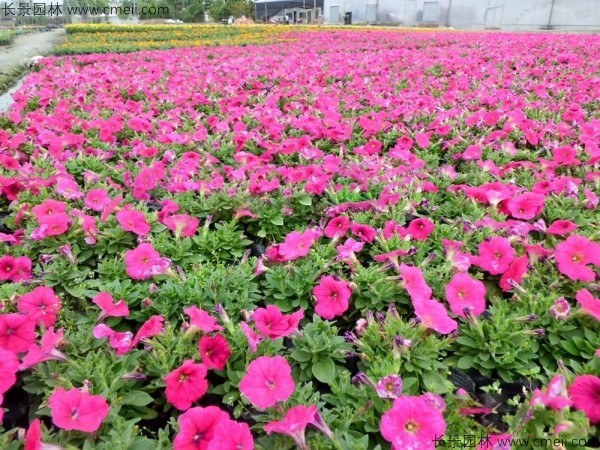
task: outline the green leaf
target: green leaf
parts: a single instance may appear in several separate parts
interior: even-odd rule
[[[307,206],[311,206],[312,204],[312,198],[308,195],[303,195],[298,198],[298,202],[302,205]]]
[[[473,362],[474,358],[471,356],[463,356],[458,360],[457,365],[458,368],[463,370],[467,370],[473,367]]]
[[[310,360],[312,356],[311,354],[305,351],[297,349],[292,352],[290,356],[295,360],[299,362],[306,362]]]
[[[282,226],[284,223],[283,217],[279,216],[275,217],[270,219],[270,220],[272,224],[278,226]]]
[[[153,402],[154,400],[150,395],[144,392],[140,391],[135,391],[131,392],[128,392],[122,396],[123,405],[141,406],[145,406]]]
[[[328,357],[318,360],[312,367],[312,372],[316,379],[324,383],[328,383],[332,381],[335,377],[335,365],[332,359]]]

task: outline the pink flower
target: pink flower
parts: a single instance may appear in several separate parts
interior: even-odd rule
[[[100,307],[102,311],[98,319],[101,320],[106,317],[128,317],[129,313],[128,307],[124,300],[122,299],[115,303],[112,295],[108,292],[103,291],[97,294],[91,301],[99,307]]]
[[[265,336],[272,340],[288,336],[298,330],[299,323],[304,316],[304,311],[300,310],[295,313],[287,315],[282,314],[281,310],[276,305],[267,305],[266,308],[259,308],[254,311],[252,315],[257,330]]]
[[[522,256],[513,260],[510,265],[508,269],[502,276],[500,280],[499,284],[503,291],[509,291],[513,289],[515,283],[517,284],[521,283],[522,280],[527,271],[529,260],[527,256]]]
[[[596,319],[596,320],[600,321],[600,299],[596,298],[586,289],[582,289],[577,292],[576,297],[577,301],[581,304],[581,310],[585,312]]]
[[[377,393],[380,398],[384,398],[395,399],[399,398],[402,392],[403,384],[402,378],[400,376],[391,374],[379,380],[377,384],[376,389]]]
[[[121,227],[126,231],[132,232],[140,236],[144,236],[148,235],[151,230],[151,228],[146,219],[146,216],[142,212],[134,210],[128,209],[121,209],[116,215],[117,220]]]
[[[140,328],[136,334],[131,345],[135,348],[139,342],[153,337],[163,332],[163,326],[164,318],[160,315],[156,315],[149,318]]]
[[[349,302],[352,292],[347,281],[339,280],[331,276],[323,276],[320,280],[319,285],[313,288],[313,294],[316,300],[315,312],[325,319],[330,320],[341,315],[349,309]]]
[[[32,261],[27,257],[23,256],[15,258],[9,255],[6,255],[0,258],[0,281],[13,281],[11,282],[27,281],[31,279]]]
[[[430,299],[432,295],[432,290],[427,284],[420,268],[403,264],[400,264],[400,271],[404,285],[408,292],[413,302]]]
[[[111,199],[107,191],[103,189],[91,189],[87,194],[84,203],[86,207],[94,211],[98,212],[102,211],[111,203]]]
[[[338,216],[330,221],[324,230],[324,235],[329,238],[332,239],[336,237],[343,237],[347,232],[350,227],[350,222],[348,218],[344,216]]]
[[[17,353],[26,352],[30,345],[34,343],[36,338],[35,327],[36,323],[29,315],[25,314],[12,313],[10,314],[0,314],[0,348]]]
[[[591,263],[596,266],[600,266],[600,244],[592,241],[585,237],[575,235],[568,238],[556,247],[555,258],[559,271],[570,279],[589,282],[594,280],[596,275],[594,271],[586,266]]]
[[[173,450],[208,450],[208,447],[214,437],[217,425],[225,421],[229,420],[229,415],[225,412],[215,406],[209,406],[207,407],[195,407],[188,410],[179,417],[179,432],[175,437],[173,444]]]
[[[541,213],[545,204],[545,197],[544,195],[531,192],[527,192],[516,196],[508,200],[506,207],[512,216],[519,219],[528,220],[532,219],[537,215]]]
[[[466,307],[475,316],[481,315],[485,309],[486,304],[485,300],[486,290],[484,283],[478,280],[472,278],[466,273],[459,273],[452,278],[451,282],[447,284],[445,290],[447,300],[453,313],[460,317],[466,317],[464,310]]]
[[[63,329],[60,330],[55,333],[53,327],[50,327],[41,338],[39,346],[34,344],[30,345],[28,351],[19,367],[21,371],[26,370],[36,365],[49,360],[54,360],[67,361],[67,356],[56,348],[57,344],[62,340],[63,334]]]
[[[200,339],[199,346],[200,354],[204,363],[209,369],[220,370],[224,369],[231,354],[230,348],[226,338],[219,334],[212,336],[204,336]]]
[[[318,238],[318,233],[312,230],[307,230],[303,233],[301,233],[294,231],[288,234],[285,239],[284,243],[279,246],[279,251],[286,261],[291,261],[308,255],[311,247]]]
[[[592,375],[580,375],[575,378],[568,391],[574,406],[578,409],[583,411],[592,424],[600,423],[600,377]]]
[[[413,301],[414,311],[424,327],[432,329],[442,334],[448,334],[457,329],[458,325],[456,321],[450,318],[446,310],[442,304],[435,300],[427,300]]]
[[[435,447],[434,442],[445,434],[446,426],[442,413],[435,408],[431,407],[423,397],[409,396],[402,396],[394,401],[393,407],[384,414],[381,419],[381,434],[387,441],[392,443],[392,450],[429,450]]]
[[[218,423],[214,429],[214,436],[208,445],[207,450],[254,450],[254,440],[249,427],[246,423],[233,421],[234,420],[223,420]]]
[[[56,296],[50,287],[41,286],[34,289],[33,291],[23,295],[18,301],[18,311],[30,316],[36,323],[40,323],[47,327],[51,326],[55,323],[58,314],[61,308],[61,304],[60,299]]]
[[[530,402],[531,405],[542,405],[556,411],[563,409],[570,406],[572,402],[567,395],[566,381],[563,375],[558,374],[554,376],[548,385],[547,389],[543,392],[537,388],[533,393]]]
[[[14,352],[0,348],[0,394],[3,394],[9,390],[16,382],[16,374],[19,369],[19,360],[17,356]]]
[[[178,409],[184,411],[190,408],[192,404],[201,398],[206,392],[208,388],[208,383],[206,379],[207,373],[207,367],[203,364],[197,364],[192,359],[187,360],[178,368],[169,373],[165,378],[166,386],[166,397],[168,402]]]
[[[550,234],[562,236],[570,233],[570,232],[574,231],[579,227],[571,221],[567,220],[556,220],[547,228],[546,233]]]
[[[376,236],[376,230],[372,227],[368,225],[357,223],[353,223],[350,227],[351,232],[359,238],[363,242],[368,243],[373,242]]]
[[[198,228],[199,224],[199,219],[185,214],[177,214],[165,218],[163,222],[165,226],[175,233],[176,237],[192,237],[196,232]]]
[[[292,408],[287,411],[283,420],[279,421],[270,421],[264,428],[265,432],[269,435],[273,433],[285,434],[291,437],[295,442],[299,449],[305,450],[309,449],[306,442],[305,431],[307,426],[314,423],[316,415],[318,414],[316,406],[313,405],[309,406],[299,405]]]
[[[195,306],[189,306],[191,307],[184,308],[184,312],[190,317],[190,325],[199,329],[205,333],[209,333],[215,331],[222,331],[223,327],[218,324],[217,319],[212,316],[207,312]]]
[[[108,414],[109,410],[109,406],[104,397],[96,395],[92,395],[79,389],[74,389],[66,390],[62,388],[57,388],[49,398],[48,403],[54,425],[68,431],[72,430],[76,430],[89,433],[97,431]]]
[[[407,234],[411,235],[413,239],[420,240],[422,241],[427,239],[434,230],[434,225],[432,221],[426,218],[420,218],[412,221],[409,225],[406,230]]]
[[[142,280],[151,278],[156,275],[165,273],[168,271],[170,264],[164,264],[164,258],[161,258],[158,252],[154,249],[152,245],[148,243],[143,243],[133,250],[128,250],[125,255],[126,270],[128,275],[135,280]]]
[[[115,349],[117,355],[123,355],[130,351],[132,347],[133,335],[131,332],[117,332],[104,324],[99,324],[93,328],[92,335],[97,339],[108,339],[110,347]]]
[[[241,328],[248,341],[249,349],[251,353],[256,353],[259,343],[265,339],[265,337],[256,333],[246,322],[241,322],[240,325]]]
[[[25,438],[24,446],[24,450],[63,450],[63,447],[57,445],[47,444],[42,442],[42,437],[41,422],[39,419],[35,419],[30,425],[27,431]]]
[[[343,245],[339,245],[336,247],[338,254],[338,261],[348,261],[356,258],[353,252],[360,252],[364,246],[364,242],[358,242],[351,238],[347,238]]]
[[[285,401],[291,396],[295,389],[295,384],[291,374],[291,368],[285,358],[278,356],[270,357],[264,356],[258,358],[250,363],[246,373],[240,383],[239,388],[242,394],[256,407],[260,409],[265,409],[274,405],[279,401]]]
[[[500,237],[494,237],[489,240],[482,242],[479,246],[479,257],[475,257],[476,265],[494,275],[501,274],[507,271],[511,263],[515,258],[515,252],[507,238]]]

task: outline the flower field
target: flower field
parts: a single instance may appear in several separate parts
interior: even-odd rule
[[[561,439],[562,449],[598,448],[600,435],[600,237],[598,208],[600,189],[600,36],[589,35],[404,32],[325,29],[293,34],[273,34],[271,45],[231,45],[49,57],[24,82],[10,111],[0,116],[0,391],[3,413],[0,449],[242,449],[385,450],[549,448],[538,439]],[[137,32],[122,31],[122,43]]]

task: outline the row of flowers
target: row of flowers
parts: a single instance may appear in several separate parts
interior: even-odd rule
[[[511,438],[582,438],[597,446],[600,417],[600,329],[598,208],[600,123],[597,105],[600,86],[592,74],[598,62],[600,41],[594,36],[469,34],[404,34],[393,31],[325,31],[309,33],[292,46],[281,42],[265,48],[233,46],[46,58],[15,95],[13,109],[0,117],[0,299],[0,390],[4,410],[2,448],[50,448],[300,449],[453,449],[455,436],[479,436],[478,449],[511,448]]]

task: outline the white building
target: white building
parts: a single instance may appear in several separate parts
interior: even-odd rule
[[[351,23],[395,24],[406,26],[450,26],[458,28],[476,29],[528,30],[551,29],[566,31],[600,31],[600,0],[324,0],[324,17],[327,24],[343,23],[349,12],[351,16]]]

